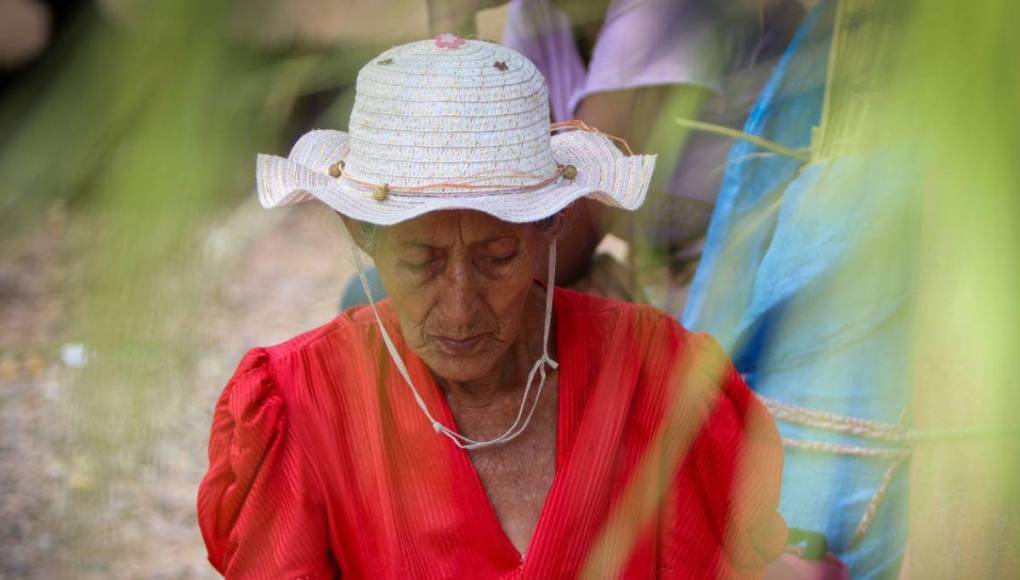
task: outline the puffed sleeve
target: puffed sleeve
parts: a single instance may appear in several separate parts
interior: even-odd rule
[[[787,539],[786,523],[778,511],[783,460],[782,442],[769,412],[748,388],[718,343],[708,335],[692,334],[689,338],[687,354],[692,360],[690,389],[702,389],[705,396],[696,403],[704,405],[703,424],[690,450],[684,474],[691,486],[675,488],[674,508],[681,513],[698,512],[708,534],[721,540],[722,546],[711,573],[701,573],[715,578],[757,578],[762,576],[767,565],[781,555]],[[673,556],[682,558],[684,551],[672,546]],[[676,522],[686,521],[682,516]]]
[[[209,467],[198,491],[198,519],[211,564],[228,578],[318,579],[340,577],[329,551],[326,518],[320,491],[305,454],[293,432],[289,430],[286,404],[271,376],[268,355],[263,349],[254,349],[245,356],[217,402],[212,423],[209,447]]]

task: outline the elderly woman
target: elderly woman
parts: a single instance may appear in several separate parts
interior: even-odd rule
[[[361,70],[349,134],[315,130],[298,141],[288,159],[259,156],[258,195],[268,208],[317,197],[340,213],[356,244],[373,258],[390,299],[347,311],[325,325],[273,347],[254,349],[245,356],[216,406],[209,451],[210,465],[198,495],[199,520],[212,565],[231,578],[533,578],[618,577],[722,578],[759,576],[785,543],[785,524],[776,511],[782,450],[773,424],[711,339],[689,334],[670,318],[652,309],[547,287],[536,279],[545,261],[547,279],[555,279],[555,239],[568,225],[557,216],[564,207],[585,196],[625,209],[638,208],[644,197],[655,158],[624,154],[608,136],[580,124],[550,128],[545,80],[525,57],[496,44],[443,36],[390,49]]]

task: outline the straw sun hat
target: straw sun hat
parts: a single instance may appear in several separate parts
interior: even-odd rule
[[[315,198],[353,219],[387,226],[441,209],[477,209],[507,222],[532,222],[548,217],[584,195],[612,206],[633,210],[643,202],[654,166],[654,155],[625,155],[610,137],[577,122],[551,125],[546,84],[538,69],[523,55],[497,44],[447,35],[402,45],[386,51],[362,68],[357,79],[356,98],[349,122],[350,133],[318,129],[301,136],[287,158],[260,154],[256,162],[259,200],[268,209]]]

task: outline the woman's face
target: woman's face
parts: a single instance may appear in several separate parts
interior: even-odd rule
[[[384,286],[394,305],[405,340],[436,374],[447,380],[464,382],[482,379],[498,372],[509,348],[521,338],[527,301],[542,250],[542,235],[535,224],[512,224],[478,212],[463,209],[429,213],[412,220],[379,230],[371,252]]]

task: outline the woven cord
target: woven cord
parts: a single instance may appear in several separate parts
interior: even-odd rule
[[[895,442],[904,442],[907,437],[906,432],[902,426],[894,424],[845,416],[788,404],[760,395],[758,397],[772,413],[775,417],[805,426],[869,438]]]
[[[550,125],[550,130],[553,132],[567,129],[571,129],[584,131],[603,135],[621,147],[624,152],[629,156],[635,155],[625,139],[606,133],[600,131],[596,128],[592,127],[581,120],[577,119],[572,119],[558,122],[555,122]]]
[[[488,440],[476,440],[462,435],[450,429],[432,415],[412,380],[409,372],[385,326],[378,311],[365,272],[364,264],[356,248],[352,243],[354,258],[360,283],[368,299],[388,352],[398,371],[411,390],[416,403],[430,423],[434,431],[447,437],[460,448],[470,450],[501,444],[514,439],[526,429],[532,418],[547,380],[547,366],[555,371],[559,364],[548,355],[548,346],[551,329],[553,290],[552,282],[555,278],[556,244],[555,240],[550,243],[549,251],[548,274],[549,285],[546,290],[542,355],[535,363],[529,373],[519,409],[515,420],[505,432],[496,438]],[[540,379],[531,406],[525,418],[524,412],[536,374]]]
[[[902,423],[898,425],[846,416],[783,403],[758,394],[758,397],[776,418],[795,424],[813,428],[902,444],[906,444],[908,438]],[[884,473],[876,490],[868,504],[850,540],[850,546],[856,545],[869,529],[895,475],[910,456],[912,451],[907,447],[895,448],[875,448],[842,443],[823,442],[783,437],[784,447],[841,455],[885,459],[893,461]]]
[[[463,190],[474,196],[480,191],[488,195],[500,193],[518,193],[539,189],[558,181],[565,176],[567,165],[558,165],[556,171],[548,177],[544,177],[525,172],[498,174],[489,171],[463,177],[460,181],[444,181],[415,186],[394,186],[366,181],[355,178],[344,172],[342,168],[338,167],[339,176],[368,193],[376,191],[385,186],[387,195],[409,195],[417,197],[436,195],[451,196],[447,189]],[[510,184],[490,183],[495,179],[519,179],[526,178],[536,180],[531,183],[518,185]]]

